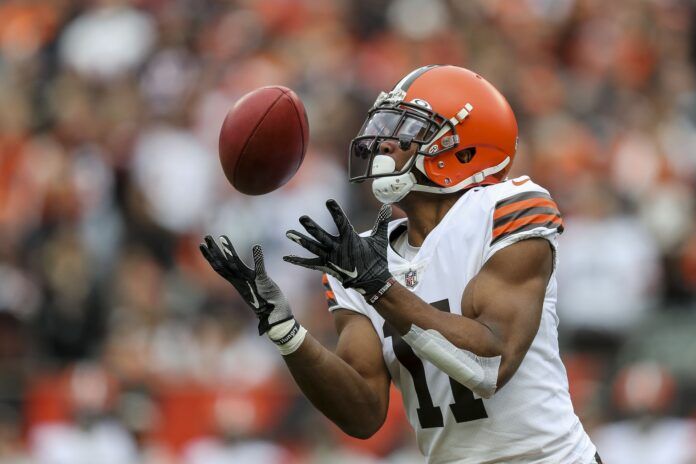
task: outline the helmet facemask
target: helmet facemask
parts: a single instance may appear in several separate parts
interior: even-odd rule
[[[449,132],[454,133],[454,126],[448,119],[430,109],[428,104],[419,99],[414,102],[404,102],[398,99],[404,95],[394,95],[400,91],[393,91],[388,94],[382,93],[371,110],[359,133],[351,142],[349,152],[349,173],[351,182],[360,182],[372,178],[399,176],[410,172],[417,160],[418,156],[433,157],[456,146],[457,142],[456,137],[445,137],[450,143],[446,146],[434,146],[433,142]],[[389,172],[377,172],[373,169],[375,157],[380,155],[380,143],[390,140],[394,141],[405,152],[415,143],[417,147],[416,153],[397,171]]]

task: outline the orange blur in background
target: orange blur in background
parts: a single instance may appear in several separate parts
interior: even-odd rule
[[[130,464],[305,463],[422,463],[395,390],[386,427],[369,441],[349,439],[319,415],[296,389],[274,347],[257,336],[255,319],[227,283],[217,277],[198,254],[197,243],[205,233],[230,235],[240,252],[262,242],[269,272],[284,291],[301,323],[330,348],[336,338],[318,274],[289,267],[279,257],[296,251],[283,235],[303,213],[330,223],[323,201],[332,197],[345,206],[357,228],[368,228],[377,206],[368,186],[347,184],[346,150],[378,92],[389,89],[407,71],[429,63],[450,63],[471,68],[491,81],[509,100],[521,125],[519,151],[511,176],[526,174],[551,191],[565,217],[558,272],[561,344],[576,410],[607,463],[696,463],[696,343],[696,92],[696,7],[687,0],[437,1],[433,0],[319,1],[309,0],[7,0],[0,4],[0,463]],[[294,88],[307,106],[312,142],[302,168],[287,186],[263,197],[245,197],[228,187],[217,158],[217,135],[224,116],[239,95],[270,83]]]

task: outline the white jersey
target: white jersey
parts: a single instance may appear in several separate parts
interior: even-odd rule
[[[429,463],[519,463],[590,464],[596,451],[573,410],[568,391],[567,375],[559,355],[556,307],[557,284],[554,272],[547,286],[539,330],[516,373],[502,389],[488,399],[481,399],[428,362],[421,360],[363,297],[352,289],[345,289],[334,277],[324,276],[330,310],[342,308],[358,312],[369,318],[381,340],[384,359],[393,380],[401,391],[408,418],[416,433],[419,447]],[[389,246],[388,253],[389,269],[397,280],[425,301],[443,311],[461,314],[461,301],[465,287],[495,252],[520,240],[532,237],[544,237],[556,250],[558,234],[562,231],[562,222],[555,204],[546,190],[532,182],[527,176],[489,186],[473,188],[463,195],[429,234],[412,260],[405,260]],[[405,218],[389,223],[389,237],[398,228],[405,228]]]

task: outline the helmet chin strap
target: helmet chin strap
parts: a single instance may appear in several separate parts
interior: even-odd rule
[[[377,200],[385,204],[391,204],[399,201],[412,191],[417,191],[444,194],[458,192],[472,184],[483,182],[484,178],[502,171],[511,162],[509,155],[500,164],[485,169],[449,187],[441,187],[418,184],[416,178],[412,172],[408,172],[401,175],[381,177],[373,180],[372,191]],[[372,174],[383,174],[394,172],[396,167],[394,159],[385,155],[376,155],[373,161]],[[424,173],[423,155],[415,155],[417,157],[415,166]]]
[[[429,186],[425,185],[417,184],[412,187],[411,190],[424,192],[445,194],[459,191],[467,187],[472,184],[476,184],[481,182],[487,177],[501,171],[507,167],[511,161],[510,157],[508,155],[502,162],[497,165],[489,167],[464,179],[456,184],[448,187]],[[421,172],[425,173],[423,162],[423,156],[421,155],[416,161],[415,165]]]

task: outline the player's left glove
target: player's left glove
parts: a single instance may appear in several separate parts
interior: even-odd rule
[[[255,313],[259,320],[258,329],[260,335],[267,333],[268,337],[276,344],[283,355],[289,354],[296,350],[304,338],[306,330],[297,323],[294,318],[287,300],[277,285],[266,273],[262,249],[260,245],[255,245],[252,250],[254,265],[253,269],[248,267],[239,257],[228,237],[224,236],[220,237],[222,250],[209,234],[200,245],[200,250],[213,269],[222,277],[232,284]]]
[[[357,234],[344,212],[335,200],[327,200],[326,205],[338,229],[339,236],[331,235],[308,216],[301,216],[300,222],[313,239],[295,230],[287,231],[286,236],[318,257],[312,258],[304,258],[291,255],[283,258],[286,262],[328,273],[340,281],[345,288],[353,288],[363,295],[369,303],[374,303],[389,287],[394,281],[388,269],[387,252],[387,228],[391,214],[391,207],[385,204],[380,210],[370,235],[364,237]]]

